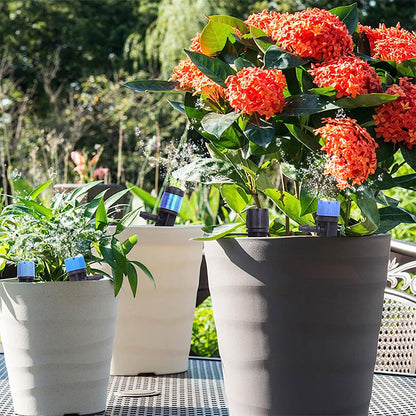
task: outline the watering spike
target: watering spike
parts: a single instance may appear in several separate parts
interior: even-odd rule
[[[248,237],[267,237],[269,232],[269,213],[268,209],[260,208],[249,208],[246,213],[246,225]]]
[[[17,264],[17,276],[19,280],[19,282],[33,282],[35,278],[35,265],[33,261],[19,261]]]
[[[169,186],[165,188],[165,189],[161,199],[157,215],[149,213],[145,211],[141,211],[139,215],[143,218],[147,220],[154,221],[156,226],[173,226],[176,218],[180,210],[184,195],[184,191],[179,188],[173,186]]]
[[[299,226],[299,230],[303,232],[315,232],[319,236],[337,236],[338,232],[338,221],[340,213],[340,205],[339,201],[319,200],[318,204],[316,220],[316,226],[304,225]]]

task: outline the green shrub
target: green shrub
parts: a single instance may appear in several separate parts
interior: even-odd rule
[[[211,297],[209,297],[196,308],[193,324],[191,347],[192,351],[199,356],[208,357],[218,356],[218,349],[217,336],[215,324],[212,309]]]

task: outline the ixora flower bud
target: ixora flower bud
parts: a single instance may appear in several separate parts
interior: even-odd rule
[[[70,281],[76,281],[87,280],[86,267],[85,261],[82,255],[77,256],[65,259],[65,265],[68,277]]]
[[[17,264],[17,276],[19,280],[19,282],[33,282],[35,278],[35,265],[33,261],[19,261]]]
[[[161,199],[158,212],[158,216],[144,211],[140,211],[140,216],[145,219],[149,220],[154,221],[156,226],[173,226],[176,218],[180,210],[182,203],[184,195],[184,191],[179,188],[172,186],[166,187]]]

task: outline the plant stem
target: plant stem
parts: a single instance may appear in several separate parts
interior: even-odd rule
[[[281,169],[279,169],[281,178],[282,188],[284,192],[288,192],[286,178]],[[285,213],[285,225],[286,235],[290,235],[290,219]]]
[[[351,200],[350,198],[346,198],[346,208],[344,221],[345,225],[346,228],[348,225],[349,219],[351,207]]]

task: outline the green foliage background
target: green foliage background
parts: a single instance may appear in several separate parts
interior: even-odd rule
[[[205,23],[204,15],[225,13],[244,18],[267,7],[284,13],[315,6],[326,8],[338,6],[346,2],[335,0],[286,0],[282,1],[196,0],[10,0],[0,3],[0,135],[1,187],[11,192],[6,179],[20,174],[34,186],[52,178],[57,182],[75,181],[69,156],[72,149],[83,150],[91,156],[97,143],[106,146],[99,165],[110,168],[112,182],[130,181],[150,190],[164,180],[159,163],[150,164],[145,170],[140,167],[151,158],[161,158],[167,146],[177,144],[185,129],[185,120],[157,95],[137,96],[120,87],[120,83],[132,79],[167,78],[178,60],[185,57],[183,50]],[[415,29],[416,17],[412,0],[378,0],[370,2],[358,1],[362,23],[376,25],[379,21],[394,26],[399,19],[406,29]],[[203,142],[195,132],[189,131],[185,134],[203,150]]]

